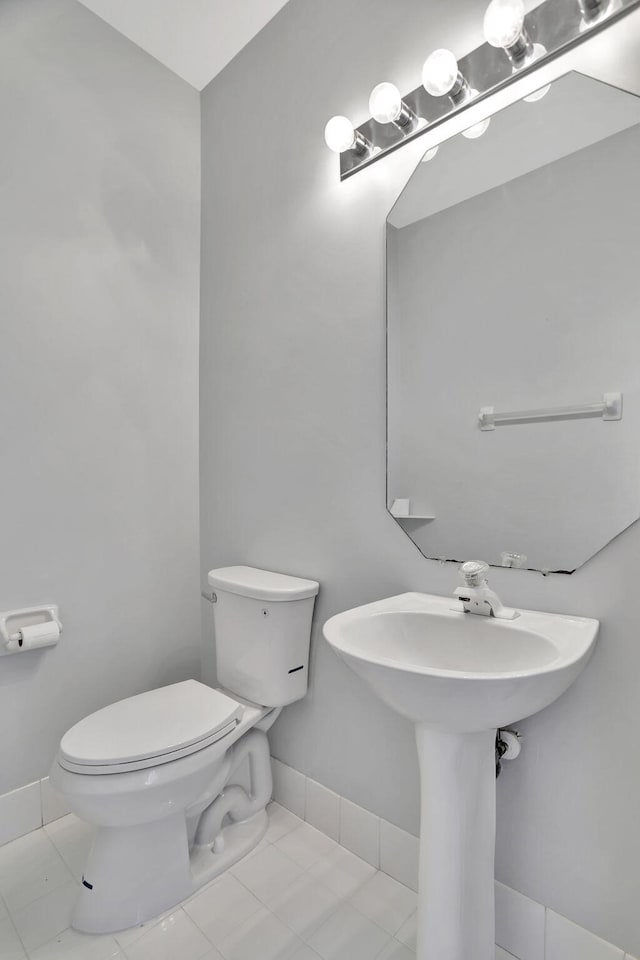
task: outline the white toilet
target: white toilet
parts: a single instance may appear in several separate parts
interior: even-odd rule
[[[306,696],[313,602],[319,589],[316,582],[242,566],[212,570],[208,579],[214,590],[214,627],[219,688],[213,689],[193,679],[152,690],[105,707],[77,723],[63,736],[50,779],[75,814],[97,828],[84,873],[83,886],[71,924],[82,932],[107,933],[134,926],[171,908],[250,851],[260,841],[267,827],[266,806],[273,792],[267,731],[284,706]],[[247,789],[236,783],[245,759],[249,759],[250,785]]]

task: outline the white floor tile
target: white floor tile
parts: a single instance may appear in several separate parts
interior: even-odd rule
[[[24,864],[18,865],[8,873],[4,871],[0,877],[0,892],[9,911],[13,912],[42,897],[56,889],[73,881],[73,876],[61,857],[57,854],[56,858],[47,856],[44,860],[33,860]]]
[[[378,956],[375,960],[415,960],[415,952],[411,950],[405,945],[394,939],[388,944]]]
[[[31,864],[37,862],[50,862],[58,859],[59,854],[44,829],[39,829],[0,847],[0,888],[10,882],[11,873],[25,869]]]
[[[78,884],[74,881],[61,887],[20,909],[12,914],[13,920],[27,952],[31,952],[48,941],[67,928],[70,924],[71,914],[79,893]]]
[[[380,821],[378,817],[361,807],[347,800],[342,797],[340,816],[340,844],[345,847],[367,862],[378,868],[380,864],[379,841]]]
[[[81,824],[82,822],[74,813],[69,813],[64,816],[48,823],[44,825],[45,832],[51,837],[55,836],[58,832],[64,831],[75,825]]]
[[[269,820],[269,824],[264,839],[271,843],[275,842],[288,833],[300,826],[305,822],[275,801],[268,805],[267,810]]]
[[[273,791],[274,799],[297,816],[304,820],[305,816],[305,810],[306,778],[299,772],[275,759],[272,759]]]
[[[412,878],[417,871],[417,839],[388,823],[381,822],[381,859],[387,872],[381,872],[275,802],[269,806],[270,832],[251,855],[171,913],[114,936],[85,936],[68,928],[79,890],[68,869],[74,861],[84,863],[91,840],[91,829],[71,814],[0,847],[0,960],[45,960],[415,960],[417,915],[416,894],[391,874]],[[496,884],[497,932],[496,960],[639,960],[503,885]],[[353,825],[353,845],[365,850],[368,841],[358,838],[360,812],[369,816],[369,852],[375,839],[377,818],[350,803],[346,819],[347,834]],[[318,785],[321,808],[324,788]]]
[[[305,817],[307,822],[335,841],[339,841],[340,829],[340,796],[321,784],[307,778],[306,785],[306,796]]]
[[[286,834],[273,845],[305,870],[327,855],[338,846],[335,841],[307,823],[303,823],[299,828]]]
[[[353,896],[350,901],[358,910],[393,936],[417,909],[417,896],[414,892],[383,873],[378,872],[359,889]]]
[[[302,869],[281,851],[272,844],[260,854],[231,868],[232,874],[261,901],[268,905],[302,874]]]
[[[419,839],[384,820],[380,820],[380,868],[386,873],[398,881],[414,890],[417,890],[418,876]]]
[[[120,931],[114,933],[113,936],[121,948],[125,953],[131,945],[176,911],[174,909],[166,912],[166,913],[130,928]]]
[[[292,956],[291,960],[321,960],[320,956],[306,944],[303,944]]]
[[[414,912],[410,918],[406,921],[396,933],[395,937],[408,947],[415,952],[417,944],[417,912]]]
[[[0,796],[0,846],[39,828],[42,824],[40,792],[40,782],[37,781]]]
[[[321,859],[310,868],[309,873],[316,879],[325,885],[340,898],[346,898],[351,896],[375,874],[375,868],[342,847],[336,846],[328,856]]]
[[[383,930],[348,904],[342,904],[322,926],[309,938],[309,945],[325,960],[373,960],[391,940],[390,936]]]
[[[495,882],[496,929],[496,943],[520,960],[544,960],[545,910],[543,906],[502,884]]]
[[[167,917],[126,948],[127,960],[199,960],[212,951],[212,945],[204,934],[182,910],[178,910]]]
[[[0,909],[0,915],[4,915],[7,908],[16,909],[24,904],[24,897],[27,901],[37,898],[38,894],[31,895],[29,888],[32,878],[35,883],[51,869],[55,871],[56,865],[64,865],[57,851],[43,831],[39,830],[5,846],[0,849],[0,899],[3,905]],[[5,897],[9,902],[5,904]]]
[[[110,936],[97,936],[82,934],[68,928],[51,940],[31,952],[29,960],[111,960],[123,957],[114,938]]]
[[[95,832],[93,827],[71,814],[50,823],[44,828],[58,849],[74,845],[83,844],[87,851],[90,846]]]
[[[217,947],[239,926],[264,906],[239,880],[229,873],[225,875],[196,895],[184,905],[184,910],[203,931],[212,943]]]
[[[606,942],[550,910],[546,910],[546,947],[545,960],[569,960],[574,957],[580,960],[624,960],[623,951]]]
[[[23,960],[26,956],[22,943],[14,926],[8,914],[0,920],[0,957],[4,960]]]
[[[340,903],[339,898],[326,887],[314,879],[309,873],[305,873],[272,902],[270,909],[288,926],[305,940],[336,910]]]
[[[273,845],[264,836],[261,841],[236,863],[237,867],[247,862],[254,857]]]
[[[221,951],[226,960],[290,960],[302,946],[300,939],[283,923],[266,909],[262,909],[232,933],[222,944]]]

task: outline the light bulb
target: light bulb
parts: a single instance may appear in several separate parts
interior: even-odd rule
[[[341,153],[354,147],[356,142],[356,137],[355,130],[352,123],[347,117],[341,116],[335,116],[327,122],[325,129],[325,140],[328,147],[333,151],[337,153]]]
[[[489,44],[496,47],[508,48],[516,42],[522,33],[525,17],[525,9],[523,0],[492,0],[485,13],[484,22],[484,35]]]
[[[463,136],[468,139],[477,139],[485,133],[490,124],[490,117],[473,125],[462,132]]]
[[[582,19],[580,27],[581,32],[590,27],[605,17],[610,11],[613,4],[613,0],[577,0],[582,14]]]
[[[430,54],[423,66],[422,78],[423,86],[431,96],[437,97],[446,95],[452,90],[458,77],[458,63],[453,53],[445,48],[437,50]]]
[[[377,85],[373,90],[370,97],[369,104],[370,113],[375,120],[383,124],[395,122],[402,115],[402,98],[399,90],[393,83],[384,82]]]
[[[547,84],[524,98],[525,102],[535,102],[543,98],[549,91],[551,87],[551,84]]]

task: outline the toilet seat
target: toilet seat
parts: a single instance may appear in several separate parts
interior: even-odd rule
[[[190,680],[146,692],[112,704],[90,715],[77,723],[63,736],[58,757],[59,765],[71,772],[85,774],[111,774],[160,765],[196,752],[224,738],[235,730],[245,711],[244,706],[236,700],[195,680]]]

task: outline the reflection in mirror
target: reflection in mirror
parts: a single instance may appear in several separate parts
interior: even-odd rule
[[[640,148],[640,98],[574,72],[555,82],[546,96],[534,103],[519,102],[494,116],[485,135],[473,140],[458,137],[441,145],[429,162],[421,162],[388,217],[388,508],[426,557],[450,560],[485,559],[492,564],[571,573],[640,516],[640,461],[636,444],[640,426],[640,330],[636,316],[640,287],[637,267],[640,244],[640,188],[637,183]]]

